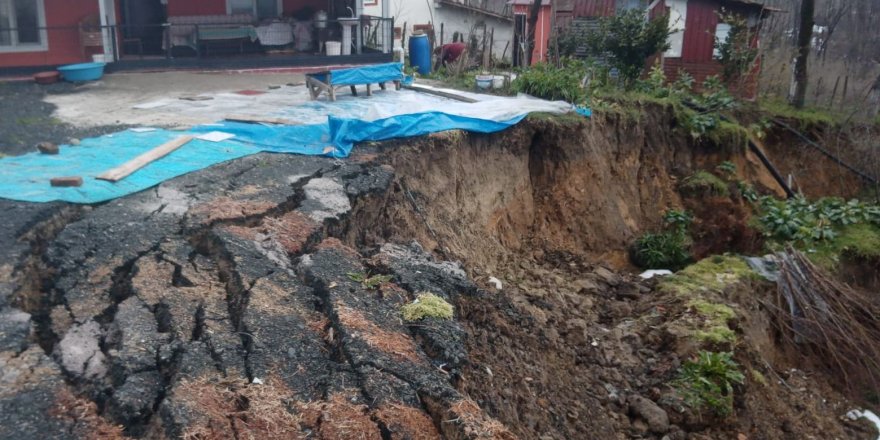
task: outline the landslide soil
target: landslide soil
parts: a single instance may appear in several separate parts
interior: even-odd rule
[[[768,380],[750,379],[736,390],[735,415],[727,420],[700,417],[678,403],[668,382],[698,347],[676,327],[693,313],[684,301],[631,274],[626,247],[641,233],[658,228],[665,208],[697,205],[702,200],[682,198],[677,189],[681,178],[728,160],[736,164],[740,177],[769,195],[779,190],[744,148],[696,143],[675,129],[675,117],[665,108],[646,108],[642,120],[600,114],[591,120],[532,118],[508,131],[488,136],[455,132],[358,148],[358,154],[345,161],[285,155],[256,155],[177,178],[141,193],[92,208],[0,202],[4,211],[0,273],[0,438],[186,438],[463,439],[558,438],[779,439],[876,438],[870,427],[839,418],[855,404],[833,389],[834,379],[806,371],[779,350],[761,298],[772,294],[772,286],[756,281],[738,284],[722,295],[736,307],[737,362]],[[705,255],[721,247],[748,253],[759,245],[743,231],[742,204],[732,199],[708,200],[698,222],[706,233]],[[427,290],[455,305],[455,319],[403,323],[398,309]],[[376,286],[358,280],[380,274],[391,279]],[[650,415],[668,414],[666,423]]]

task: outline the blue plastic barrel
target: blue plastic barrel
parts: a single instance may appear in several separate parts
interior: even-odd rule
[[[429,75],[432,70],[432,66],[431,53],[429,40],[427,34],[418,34],[416,35],[412,35],[409,40],[409,47],[410,65],[414,67],[420,75]]]

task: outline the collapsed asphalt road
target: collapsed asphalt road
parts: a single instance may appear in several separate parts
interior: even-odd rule
[[[386,166],[302,156],[263,154],[223,164],[164,183],[152,190],[94,207],[0,202],[3,212],[0,286],[0,438],[113,438],[121,435],[196,438],[292,438],[313,436],[338,439],[356,431],[363,438],[414,438],[472,438],[488,433],[504,438],[506,430],[450,385],[465,357],[461,327],[453,321],[430,323],[411,329],[403,325],[397,308],[425,289],[445,297],[480,294],[455,264],[436,262],[418,248],[387,245],[368,258],[328,236],[328,229],[345,229],[340,220],[351,208],[351,200],[388,189],[394,173]],[[375,290],[351,279],[353,273],[385,273],[407,282],[389,283]]]

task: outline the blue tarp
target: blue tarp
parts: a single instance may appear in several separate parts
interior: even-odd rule
[[[571,107],[563,102],[552,103],[533,99],[488,101],[475,104],[463,104],[411,92],[395,92],[364,99],[350,97],[336,102],[311,102],[279,110],[280,115],[302,121],[307,125],[284,126],[227,122],[197,126],[185,131],[156,130],[145,132],[126,131],[85,140],[77,147],[63,145],[59,155],[30,154],[0,159],[0,198],[34,202],[64,201],[76,203],[99,203],[146,189],[172,178],[226,161],[261,152],[321,155],[338,158],[348,157],[355,143],[415,136],[455,129],[484,133],[501,131],[519,122],[531,111],[566,111]],[[234,134],[234,138],[216,143],[197,139],[115,183],[97,180],[96,176],[178,136],[186,134],[196,136],[214,131]],[[399,62],[334,71],[333,84],[338,85],[372,83],[401,78]],[[80,176],[84,182],[80,188],[56,188],[49,185],[51,177]],[[579,113],[588,115],[589,109],[578,109]]]
[[[114,199],[149,188],[166,180],[219,163],[260,152],[291,153],[310,155],[323,155],[340,158],[348,157],[355,143],[413,136],[454,129],[486,133],[501,131],[519,122],[526,115],[507,121],[499,122],[446,114],[438,111],[397,116],[370,122],[356,119],[330,118],[327,124],[296,126],[273,126],[229,122],[194,127],[188,132],[159,130],[143,133],[129,131],[83,140],[79,146],[63,146],[60,155],[44,155],[36,153],[0,159],[0,198],[34,202],[64,201],[76,203],[96,203]],[[220,131],[237,135],[232,139],[218,143],[195,140],[116,183],[97,180],[95,176],[120,165],[146,151],[183,134],[198,135],[213,131]],[[78,188],[56,188],[49,185],[49,178],[60,176],[81,176],[85,180],[83,186]]]
[[[387,63],[346,69],[331,70],[331,84],[337,86],[371,84],[399,80],[403,80],[403,65],[400,63]],[[310,74],[310,75],[326,83],[326,74]]]

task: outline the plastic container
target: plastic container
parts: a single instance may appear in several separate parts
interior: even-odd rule
[[[485,90],[492,88],[494,77],[493,75],[476,75],[476,86],[478,89]]]
[[[505,82],[505,77],[501,75],[494,75],[492,81],[492,87],[495,89],[503,89]]]
[[[104,71],[105,63],[82,63],[63,66],[57,69],[65,80],[71,82],[75,82],[92,81],[100,79],[103,75]]]
[[[413,34],[409,40],[409,47],[410,65],[417,69],[418,73],[422,75],[430,75],[432,71],[432,67],[430,43],[427,34]]]
[[[60,78],[60,73],[57,71],[49,71],[47,72],[41,72],[34,75],[33,77],[36,83],[43,85],[52,84],[58,82]]]
[[[337,41],[328,41],[325,43],[326,51],[327,56],[337,56],[341,55],[342,43]]]

